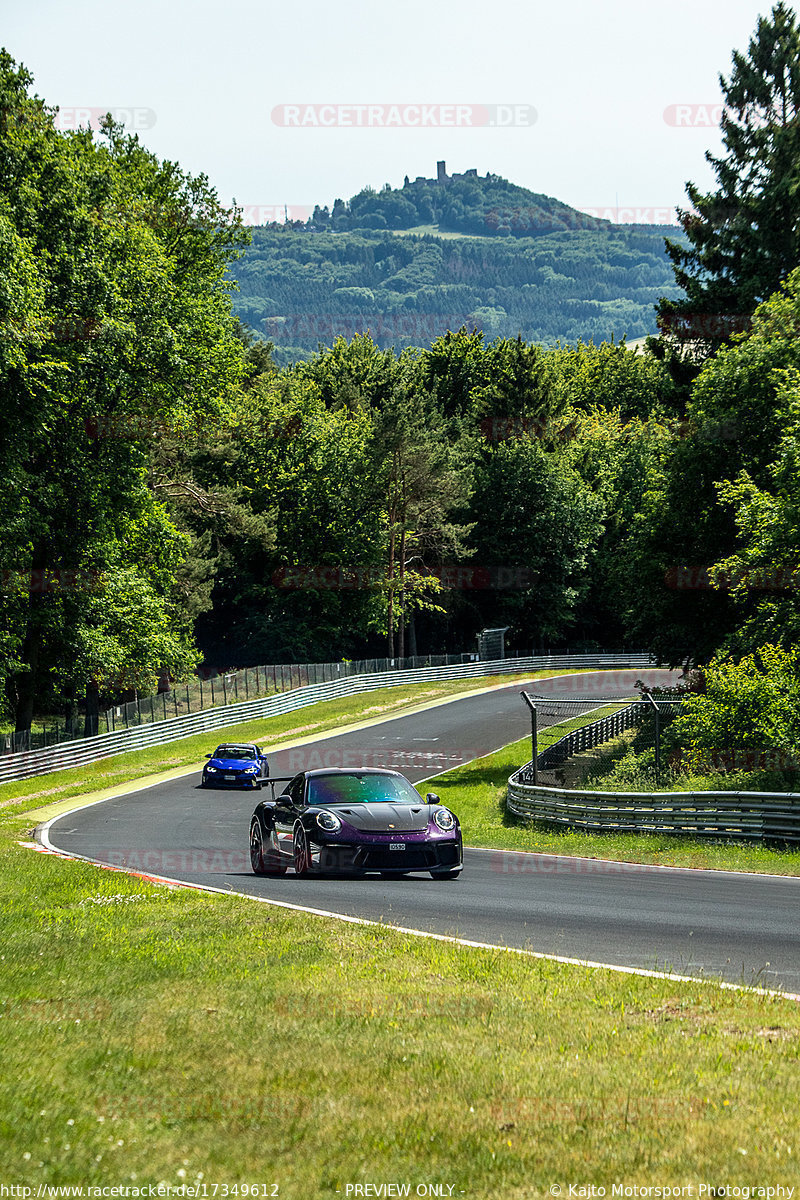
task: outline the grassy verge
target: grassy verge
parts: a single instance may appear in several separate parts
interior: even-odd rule
[[[467,845],[511,850],[712,869],[745,871],[800,876],[800,852],[771,849],[758,845],[686,838],[675,835],[639,835],[623,833],[592,834],[579,831],[559,830],[514,816],[506,809],[506,786],[508,777],[530,758],[530,739],[523,739],[487,756],[417,785],[420,791],[433,790],[459,816]],[[538,735],[540,751],[571,729],[598,718],[597,712],[549,727]]]
[[[389,688],[312,705],[281,716],[255,720],[224,728],[223,735],[228,740],[256,741],[266,747],[283,741],[317,734],[356,722],[400,714],[417,705],[485,687],[514,685],[525,679],[552,677],[577,672],[563,671],[539,671],[525,674],[443,681]],[[203,755],[215,745],[215,734],[212,730],[165,745],[121,754],[87,765],[0,786],[0,808],[11,806],[14,812],[36,800],[38,805],[47,804],[137,780],[157,772],[202,765]]]
[[[25,818],[0,813],[1,982],[0,1181],[37,1188],[39,1184],[147,1187],[161,1182],[237,1188],[247,1185],[288,1200],[357,1195],[353,1187],[391,1183],[430,1194],[509,1200],[547,1195],[549,1187],[627,1185],[799,1185],[796,1102],[800,1007],[790,1001],[696,984],[641,978],[411,938],[386,929],[351,926],[240,899],[153,886],[131,877],[21,848]]]

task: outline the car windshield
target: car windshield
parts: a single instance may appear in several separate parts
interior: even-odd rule
[[[254,748],[251,746],[246,746],[231,744],[226,744],[218,747],[213,756],[217,758],[236,759],[253,759],[256,757]]]
[[[349,774],[314,776],[309,781],[308,804],[316,805],[356,804],[382,802],[413,804],[418,805],[423,803],[418,793],[405,778],[391,775],[347,773]]]

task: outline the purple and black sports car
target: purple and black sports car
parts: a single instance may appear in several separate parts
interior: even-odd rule
[[[278,797],[257,804],[250,826],[250,861],[254,874],[283,875],[291,866],[299,877],[314,873],[359,875],[373,871],[385,876],[399,876],[416,871],[428,871],[434,879],[457,879],[463,864],[461,829],[457,817],[430,792],[424,801],[405,777],[396,771],[374,769],[329,769],[307,770],[290,779],[274,778],[269,783],[287,785]]]

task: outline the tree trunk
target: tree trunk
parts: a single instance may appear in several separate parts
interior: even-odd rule
[[[23,647],[22,658],[28,666],[29,670],[17,673],[15,680],[16,703],[15,708],[15,730],[18,732],[30,730],[33,718],[36,693],[36,676],[39,657],[40,642],[38,629],[29,618],[29,622]]]
[[[94,736],[98,734],[99,730],[99,687],[96,681],[92,680],[86,684],[86,707],[84,727],[84,736]]]
[[[404,591],[405,579],[406,539],[405,525],[401,531],[400,546],[399,572],[400,578],[400,601],[398,619],[398,658],[401,660],[405,658],[405,595]]]
[[[388,577],[389,588],[388,599],[388,656],[390,660],[394,657],[394,581],[395,559],[395,535],[394,512],[390,491],[390,500],[388,508],[388,518],[390,531]]]
[[[74,692],[74,687],[72,683],[65,684],[64,695],[64,709],[65,729],[67,733],[72,734],[74,724],[76,717],[76,706]]]

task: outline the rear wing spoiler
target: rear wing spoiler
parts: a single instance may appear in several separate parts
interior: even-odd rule
[[[275,784],[286,784],[296,777],[294,775],[285,777],[277,776],[269,776],[261,781],[261,791],[268,784],[271,788],[271,800],[275,801],[276,797]],[[283,794],[284,789],[277,794]]]

